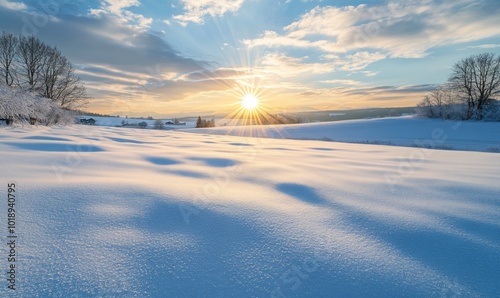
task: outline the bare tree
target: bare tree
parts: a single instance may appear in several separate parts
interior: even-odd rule
[[[21,36],[19,39],[19,61],[20,69],[19,73],[21,78],[19,83],[22,88],[31,91],[38,91],[41,87],[41,74],[45,64],[48,47],[36,37],[30,35],[29,37]]]
[[[57,102],[58,102],[61,107],[68,109],[79,108],[87,104],[89,97],[87,96],[86,89],[84,85],[81,81],[79,77],[75,75],[73,66],[70,64],[65,70],[64,74],[60,80],[57,85],[57,91],[52,99]]]
[[[456,99],[460,98],[450,84],[445,84],[430,92],[426,95],[422,101],[417,106],[417,114],[424,117],[432,118],[453,119],[457,119],[455,120],[466,118],[466,115],[460,111],[462,111],[463,103]]]
[[[76,74],[74,68],[68,59],[63,55],[59,49],[47,45],[34,36],[27,37],[23,36],[17,38],[11,34],[3,34],[2,41],[11,38],[16,41],[11,42],[14,46],[14,54],[9,55],[8,72],[6,67],[2,67],[2,74],[5,74],[7,85],[14,83],[24,90],[36,92],[41,96],[51,99],[61,107],[66,109],[79,108],[87,103],[88,99],[85,87]],[[0,43],[0,48],[2,57],[4,56],[3,43]],[[15,76],[11,75],[14,73],[18,74]],[[2,62],[7,60],[3,58]]]
[[[156,119],[153,125],[153,128],[156,129],[164,129],[164,125],[163,121],[158,119],[157,121]]]
[[[57,102],[62,108],[77,108],[86,103],[87,97],[85,91],[85,89],[81,83],[79,78],[75,75],[73,67],[67,58],[56,48],[48,48],[45,54],[42,71],[43,83],[43,88],[41,95]]]
[[[14,34],[10,33],[2,32],[2,35],[0,37],[0,68],[1,74],[7,86],[11,86],[14,81],[14,74],[13,63],[15,60],[18,50],[18,38]]]
[[[489,104],[493,96],[500,94],[500,57],[492,53],[485,53],[483,54],[475,55],[464,59],[455,64],[452,69],[452,73],[449,79],[451,85],[461,96],[467,104],[467,112],[466,119],[471,119],[476,112],[479,118],[481,118],[481,113],[484,106]]]
[[[48,48],[44,60],[44,66],[42,70],[43,80],[43,96],[49,98],[54,99],[56,95],[57,91],[56,84],[59,78],[64,74],[65,70],[69,65],[69,61],[65,58],[57,48]]]

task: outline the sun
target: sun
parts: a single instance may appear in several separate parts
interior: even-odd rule
[[[254,110],[259,104],[259,100],[252,94],[248,94],[244,96],[241,102],[242,107],[248,110]]]

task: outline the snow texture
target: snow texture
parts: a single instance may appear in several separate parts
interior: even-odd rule
[[[5,196],[7,182],[17,184],[18,247],[17,297],[25,297],[496,297],[500,296],[500,153],[450,151],[378,145],[213,135],[195,133],[75,125],[71,127],[0,128],[0,190]],[[362,131],[374,140],[387,141],[373,133],[378,122],[333,123],[290,127],[283,131],[295,137],[313,138],[332,137],[334,129],[348,138],[347,126],[354,124],[352,141],[357,141]],[[401,119],[398,125],[387,132],[387,140],[402,142],[402,127],[408,128],[410,143],[416,134],[428,137],[428,127],[413,119]],[[5,237],[6,199],[0,209],[1,237]],[[479,145],[492,144],[487,132],[481,131],[476,134]],[[1,245],[0,270],[6,272],[6,245]],[[2,277],[0,296],[9,296],[6,279]],[[446,130],[453,147],[459,145],[459,137]],[[465,133],[467,147],[475,145]],[[465,122],[457,131],[469,127]],[[489,124],[493,132],[497,126]]]

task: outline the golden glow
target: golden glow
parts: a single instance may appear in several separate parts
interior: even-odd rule
[[[252,94],[248,94],[244,96],[241,103],[242,107],[248,110],[253,110],[258,107],[259,103],[259,101],[256,96],[255,96]]]

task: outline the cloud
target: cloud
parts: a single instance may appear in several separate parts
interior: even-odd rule
[[[438,86],[429,84],[419,85],[393,86],[367,86],[364,84],[357,84],[348,80],[344,82],[343,80],[330,80],[325,83],[329,82],[341,85],[339,87],[325,88],[305,88],[301,91],[288,96],[298,98],[293,103],[298,110],[305,101],[310,109],[326,110],[352,108],[368,108],[373,107],[375,102],[377,106],[390,106],[394,107],[401,106],[415,106],[415,103],[421,100],[425,94],[435,89]],[[340,101],[331,100],[339,98],[343,99]]]
[[[357,81],[353,80],[339,79],[331,79],[333,80],[329,80],[321,81],[321,83],[339,85],[345,85],[356,86],[361,85],[364,83]]]
[[[375,71],[361,71],[360,73],[364,74],[365,76],[370,77],[376,76],[379,72]]]
[[[142,4],[137,0],[106,0],[102,2],[101,8],[97,9],[91,9],[90,12],[91,15],[99,16],[103,14],[108,14],[113,15],[118,17],[125,23],[134,25],[136,29],[145,29],[149,28],[152,22],[152,18],[147,18],[140,14],[133,13],[126,9],[135,6],[139,6]]]
[[[241,79],[242,77],[251,75],[250,70],[245,68],[221,68],[214,70],[205,70],[203,71],[190,73],[180,78],[181,79],[192,81],[217,80],[224,79]]]
[[[107,10],[116,14],[120,13],[126,8],[134,6],[139,6],[140,2],[137,0],[106,0],[104,1],[105,5],[104,6]]]
[[[385,59],[388,55],[378,52],[371,53],[366,51],[362,51],[348,56],[341,60],[339,59],[338,63],[342,65],[342,70],[349,71],[354,71],[361,70],[367,67],[369,64]]]
[[[39,31],[42,38],[50,43],[56,45],[66,53],[70,53],[75,63],[94,65],[107,65],[126,73],[149,74],[148,67],[163,72],[188,72],[203,69],[203,63],[184,57],[163,40],[160,36],[143,31],[138,31],[123,25],[120,19],[111,15],[102,15],[96,18],[86,17],[71,17],[63,19],[58,23],[51,23]],[[58,34],[50,34],[50,32],[58,32]],[[71,38],[78,35],[77,39]]]
[[[264,73],[271,74],[276,74],[282,77],[293,77],[304,73],[311,74],[320,74],[329,73],[334,71],[334,63],[309,63],[305,61],[309,58],[307,57],[297,58],[288,56],[282,53],[270,53],[263,56],[260,62],[261,67],[255,68]]]
[[[291,57],[283,53],[275,52],[264,54],[264,55],[256,60],[254,66],[250,67],[241,67],[237,66],[228,68],[219,68],[215,70],[207,70],[190,73],[180,78],[187,80],[202,80],[227,79],[238,81],[242,83],[249,80],[253,81],[257,80],[266,82],[265,85],[270,88],[271,81],[275,84],[284,85],[278,82],[282,79],[289,83],[291,77],[295,80],[302,75],[313,75],[330,73],[334,71],[335,66],[333,62],[318,63],[308,62],[309,58],[307,56],[299,58]]]
[[[239,10],[245,1],[246,0],[180,0],[183,4],[185,13],[181,15],[176,15],[172,18],[183,25],[186,25],[190,22],[200,24],[204,23],[204,17],[209,16],[214,17],[221,16],[228,12],[235,12]]]
[[[326,41],[321,41],[316,43],[286,35],[279,35],[276,31],[267,30],[262,34],[260,38],[254,39],[252,40],[246,39],[241,42],[250,48],[261,46],[270,48],[277,47],[284,47],[309,48],[319,47],[320,48],[322,44],[326,44]]]
[[[474,46],[470,46],[467,48],[478,49],[489,49],[500,48],[500,44],[484,44],[480,45]]]
[[[420,85],[393,86],[381,86],[360,88],[345,90],[345,94],[356,95],[374,96],[381,93],[384,94],[406,94],[411,93],[420,94],[424,94],[434,90],[439,86],[431,84],[422,84]]]
[[[304,3],[311,2],[323,2],[323,0],[299,0]],[[291,2],[293,1],[291,0],[286,0],[285,3],[286,4],[290,3]]]
[[[27,6],[22,2],[14,2],[7,0],[0,0],[0,6],[12,10],[26,10],[27,8]]]
[[[92,97],[94,97],[93,104],[104,106],[113,97],[125,98],[130,101],[134,99],[138,94],[143,97],[147,94],[154,100],[160,100],[164,98],[182,98],[177,92],[187,90],[186,84],[175,79],[187,73],[204,71],[209,65],[205,62],[187,58],[177,51],[158,34],[136,29],[123,23],[123,18],[114,14],[108,13],[86,16],[82,15],[74,16],[63,14],[58,15],[57,21],[50,17],[41,27],[26,26],[26,20],[32,20],[36,14],[22,11],[12,11],[0,6],[0,27],[8,32],[27,35],[34,34],[48,44],[58,47],[69,59],[75,66],[78,75],[82,77]],[[120,9],[124,6],[117,6],[112,9]],[[195,91],[200,89],[190,85]]]
[[[377,53],[378,57],[386,56],[392,58],[420,58],[426,56],[431,48],[452,44],[475,41],[499,35],[500,17],[500,2],[493,0],[478,1],[474,0],[440,1],[421,0],[417,1],[405,1],[401,0],[379,5],[364,5],[339,7],[327,6],[319,6],[304,14],[296,21],[284,27],[281,34],[274,31],[266,31],[258,38],[242,41],[249,47],[290,47],[319,50],[329,54],[346,54],[358,51]],[[372,57],[365,56],[367,64],[360,61],[360,67],[368,65]]]

